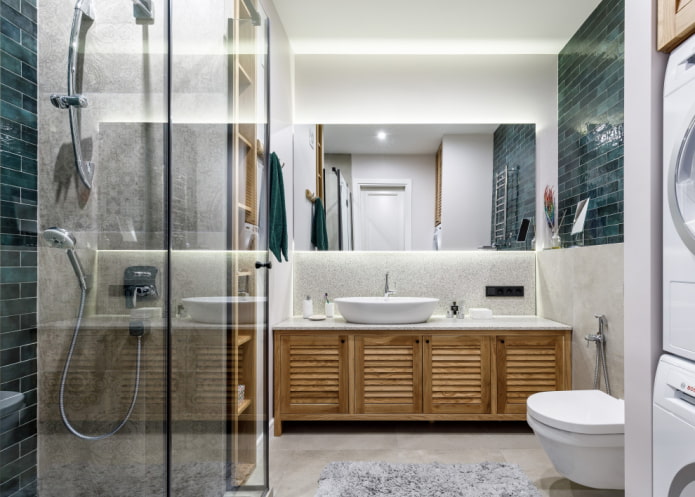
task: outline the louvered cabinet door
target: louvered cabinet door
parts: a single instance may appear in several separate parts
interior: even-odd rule
[[[543,391],[563,390],[569,388],[567,384],[568,374],[567,370],[570,366],[565,359],[565,340],[563,336],[498,336],[496,345],[497,361],[497,410],[499,414],[526,413],[526,399],[532,394]]]
[[[491,403],[491,391],[490,387],[491,375],[491,338],[487,336],[430,336],[425,337],[423,386],[424,394],[424,413],[490,413]]]
[[[355,336],[355,407],[357,413],[422,413],[422,349],[421,338],[416,336]]]
[[[348,407],[347,336],[281,336],[281,374],[279,387],[281,412],[297,414],[306,413],[347,413]]]

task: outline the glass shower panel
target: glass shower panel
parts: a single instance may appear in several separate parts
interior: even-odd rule
[[[168,20],[164,1],[153,1],[156,15],[151,21],[134,18],[131,2],[39,0],[39,81],[38,93],[39,134],[38,263],[38,490],[40,496],[165,496],[167,487],[167,396],[167,245],[167,72]],[[83,96],[87,105],[73,110],[79,124],[82,159],[95,165],[91,189],[77,176],[68,110],[52,104],[52,94],[66,94],[71,27],[76,16],[82,16],[77,46],[75,92]],[[75,260],[79,260],[85,273],[86,290],[80,288]],[[55,240],[66,232],[72,233],[74,248]],[[45,232],[54,226],[65,230]]]
[[[171,129],[171,300],[173,310],[170,345],[171,369],[170,401],[171,409],[171,496],[178,497],[261,496],[267,493],[266,345],[266,270],[255,266],[266,262],[263,218],[265,197],[266,97],[267,19],[253,1],[241,0],[191,2],[180,0],[172,2]]]

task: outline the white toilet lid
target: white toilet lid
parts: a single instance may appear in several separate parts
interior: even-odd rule
[[[24,399],[24,395],[20,392],[6,391],[0,391],[0,417],[6,416],[22,407],[22,403]]]
[[[527,400],[527,413],[538,421],[554,428],[576,433],[591,434],[624,434],[624,401],[610,396],[599,390],[571,390],[569,391],[560,391],[542,392],[531,395]]]

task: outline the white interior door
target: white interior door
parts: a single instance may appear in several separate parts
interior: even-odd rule
[[[410,207],[410,192],[409,185],[403,184],[358,184],[359,192],[359,224],[354,227],[358,235],[356,242],[356,248],[360,250],[409,250],[411,246]]]

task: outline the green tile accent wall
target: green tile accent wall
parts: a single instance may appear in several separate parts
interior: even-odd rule
[[[535,183],[536,153],[535,124],[503,124],[496,129],[493,136],[493,193],[495,190],[494,179],[498,173],[508,166],[508,181],[505,237],[501,240],[495,240],[495,199],[493,194],[491,239],[500,250],[523,250],[531,248],[531,240],[534,236],[533,228],[529,229],[526,242],[516,242],[522,219],[526,218],[533,219],[535,212]]]
[[[624,0],[603,0],[560,53],[558,61],[559,152],[558,173],[558,213],[567,212],[560,229],[563,244],[567,245],[577,241],[570,234],[577,203],[587,197],[591,197],[583,239],[585,246],[622,242],[624,209],[623,195],[624,51]]]
[[[25,394],[25,407],[12,417],[20,424],[17,428],[0,432],[0,497],[36,497],[37,395],[37,253],[37,13],[35,0],[0,0],[0,390],[19,391]]]

